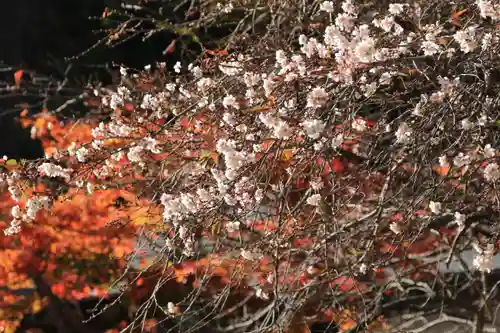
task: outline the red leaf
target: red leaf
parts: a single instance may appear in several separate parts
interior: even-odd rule
[[[308,182],[303,178],[301,177],[297,179],[297,183],[296,184],[297,188],[303,189],[304,188],[308,188],[309,186]]]
[[[392,221],[402,221],[403,219],[402,214],[398,212],[399,213],[394,214],[391,218]]]
[[[341,173],[346,170],[345,169],[345,163],[342,158],[335,158],[326,163],[324,159],[321,157],[316,160],[316,166],[317,164],[320,168],[324,168],[322,170],[322,175],[326,175],[332,172],[335,173]]]
[[[333,286],[339,286],[340,291],[350,291],[358,287],[360,291],[365,291],[368,287],[366,284],[358,282],[350,277],[345,276],[341,276],[343,277],[338,278],[331,282],[332,287]]]
[[[130,104],[129,105],[128,103],[124,105],[124,109],[127,111],[132,112],[130,111],[134,111],[135,107],[134,109],[134,105]]]

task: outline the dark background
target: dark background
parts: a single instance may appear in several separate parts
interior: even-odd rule
[[[89,16],[98,16],[107,4],[102,0],[82,0],[78,1],[56,0],[17,0],[6,2],[1,6],[0,15],[0,60],[2,71],[0,75],[0,82],[12,85],[14,71],[18,69],[33,70],[42,76],[55,77],[64,75],[64,68],[68,65],[63,59],[82,51],[96,40],[96,35],[91,31],[98,27],[98,22],[89,20]],[[42,156],[42,150],[38,142],[31,140],[28,131],[22,130],[14,118],[22,111],[19,104],[27,102],[36,104],[36,97],[28,93],[2,91],[0,95],[0,157],[6,155],[10,158],[34,158]],[[38,110],[29,110],[34,113]]]
[[[167,65],[173,59],[165,59],[163,51],[173,38],[174,34],[166,32],[155,35],[145,43],[141,37],[132,39],[112,49],[104,45],[77,59],[67,59],[79,55],[93,45],[105,35],[103,23],[98,20],[88,18],[101,16],[105,8],[119,8],[121,1],[113,0],[15,0],[1,5],[0,15],[0,159],[4,154],[11,158],[25,158],[30,159],[41,157],[43,153],[39,143],[30,139],[28,131],[21,129],[15,119],[22,110],[21,103],[29,103],[29,114],[35,114],[43,108],[43,102],[50,98],[49,105],[56,107],[72,96],[76,96],[90,82],[101,82],[105,85],[112,83],[117,67],[112,64],[122,64],[138,69],[157,61],[167,61]],[[18,69],[24,69],[26,82],[34,77],[47,78],[54,82],[61,82],[66,78],[69,83],[65,91],[56,93],[47,88],[48,82],[41,84],[39,92],[33,89],[13,92],[5,89],[6,84],[13,85],[13,73]],[[154,8],[174,1],[151,0],[144,5]],[[81,105],[76,105],[69,113],[81,114],[81,110],[77,110]],[[167,10],[164,15],[169,15]]]

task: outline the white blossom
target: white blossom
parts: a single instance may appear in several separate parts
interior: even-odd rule
[[[353,120],[351,125],[354,130],[357,131],[362,132],[366,130],[367,129],[366,122],[366,121],[360,118],[358,118]]]
[[[472,129],[474,124],[467,118],[466,118],[461,121],[461,125],[464,130],[468,130]]]
[[[12,207],[11,212],[12,216],[16,219],[18,219],[22,217],[22,212],[20,206],[17,205]]]
[[[19,225],[15,226],[16,225],[10,225],[8,228],[4,229],[4,235],[7,236],[11,236],[20,232],[21,231],[21,227]]]
[[[92,129],[92,134],[94,138],[103,137],[107,136],[106,135],[106,133],[105,124],[102,122],[100,122],[98,126]]]
[[[466,215],[459,212],[455,212],[454,215],[454,223],[460,228],[464,228],[465,226],[466,219]]]
[[[373,25],[380,28],[386,32],[390,32],[395,23],[394,21],[394,17],[391,16],[387,16],[382,19],[377,19],[373,20]]]
[[[429,208],[433,214],[440,214],[442,210],[442,203],[438,202],[430,201],[429,206]]]
[[[421,43],[421,48],[424,52],[424,56],[425,55],[429,56],[434,55],[440,52],[441,48],[438,44],[433,41],[425,41]]]
[[[144,151],[144,147],[140,145],[139,145],[129,148],[129,150],[127,154],[127,157],[129,161],[135,163],[139,163],[143,161]]]
[[[322,189],[324,187],[324,183],[320,176],[311,180],[310,184],[312,189],[317,191]]]
[[[339,29],[341,31],[345,31],[347,32],[352,31],[355,26],[356,18],[353,16],[349,14],[345,13],[342,13],[337,16],[335,20],[335,24]]]
[[[463,53],[468,53],[472,52],[478,47],[478,43],[475,32],[476,30],[475,26],[471,26],[466,29],[458,31],[453,35],[454,39],[458,42]]]
[[[235,232],[239,230],[240,228],[240,222],[236,221],[231,221],[233,222],[228,222],[226,225],[226,230],[229,232]]]
[[[303,34],[302,33],[299,37],[298,41],[301,46],[305,45],[307,42],[308,38]]]
[[[319,206],[321,201],[321,195],[319,194],[314,194],[307,198],[306,203],[313,206]]]
[[[375,40],[369,37],[364,39],[356,45],[354,52],[359,61],[363,63],[369,63],[374,61],[375,59],[375,55],[376,51],[375,46]]]
[[[485,33],[481,41],[481,49],[484,51],[488,49],[491,45],[493,41],[493,35],[490,33]]]
[[[325,105],[328,99],[328,95],[323,88],[319,87],[315,87],[311,92],[310,91],[307,97],[307,107],[315,108],[319,108]]]
[[[323,1],[325,2],[321,3],[320,8],[321,11],[324,11],[328,13],[332,13],[334,10],[334,6],[332,1]]]
[[[264,300],[269,300],[269,295],[260,288],[259,287],[256,291],[256,297]]]
[[[173,302],[168,302],[167,306],[167,310],[170,315],[175,315],[178,311],[178,309],[177,308]]]
[[[247,250],[243,249],[242,248],[240,255],[246,260],[257,260],[261,258],[262,256],[260,253]]]
[[[400,224],[396,222],[392,222],[389,227],[392,232],[397,235],[401,233],[402,233],[402,228]]]
[[[176,73],[180,73],[182,65],[181,64],[178,60],[174,66],[174,70]]]
[[[307,135],[308,136],[313,139],[318,139],[321,135],[325,127],[325,123],[323,121],[316,119],[312,119],[310,120],[306,120],[301,123],[301,124],[305,131]]]
[[[486,18],[490,17],[491,19],[495,20],[499,20],[500,18],[500,4],[498,4],[498,2],[491,0],[476,0],[476,4],[479,8],[481,17]]]
[[[487,144],[483,149],[483,155],[487,158],[491,158],[495,156],[496,155],[496,151],[495,149],[491,147],[491,144]]]
[[[331,147],[335,149],[340,147],[342,144],[344,140],[344,138],[343,134],[339,133],[341,134],[337,134],[331,141]]]
[[[237,75],[237,74],[241,73],[242,69],[242,68],[241,64],[237,61],[231,61],[229,62],[222,62],[219,66],[219,70],[225,74],[231,76]]]
[[[444,167],[449,165],[448,161],[447,156],[444,155],[439,157],[439,163],[441,167]]]
[[[230,112],[225,112],[223,115],[223,121],[231,126],[235,127],[237,123],[236,118],[234,114]]]
[[[460,167],[467,166],[470,162],[470,156],[466,155],[463,153],[459,153],[454,159],[454,164],[456,167]]]
[[[223,102],[222,102],[224,107],[227,108],[232,107],[236,109],[239,109],[239,105],[236,99],[233,95],[228,95],[224,97]]]
[[[28,200],[27,204],[26,205],[26,212],[24,216],[23,217],[26,221],[30,222],[35,220],[37,212],[42,209],[49,209],[51,204],[51,199],[47,196],[37,196],[39,197],[34,197]]]
[[[114,122],[109,123],[108,128],[109,132],[119,137],[122,137],[130,135],[133,131],[134,130],[132,127],[120,122],[112,121]]]
[[[484,175],[485,179],[489,182],[494,182],[500,179],[500,169],[498,164],[496,163],[489,163],[484,169]]]
[[[486,250],[478,252],[478,253],[473,260],[473,265],[478,271],[486,273],[490,273],[492,269],[493,264],[494,252],[494,245],[492,244],[488,244]],[[475,248],[477,249],[475,250],[481,250],[479,249]]]
[[[412,136],[413,132],[413,130],[409,127],[407,123],[404,122],[400,124],[400,125],[395,133],[396,138],[396,142],[398,142],[403,144],[407,144],[410,140]]]
[[[342,8],[344,12],[345,12],[352,15],[357,16],[357,7],[354,5],[353,0],[344,0],[342,4]]]
[[[276,51],[276,61],[281,67],[285,67],[287,65],[288,59],[285,52],[281,49]]]
[[[63,178],[67,181],[69,182],[71,175],[71,174],[73,170],[68,168],[64,168],[58,165],[51,163],[44,163],[38,167],[38,172],[48,177],[53,177],[51,178],[59,177]]]
[[[76,149],[76,154],[75,152],[78,161],[82,163],[84,163],[87,159],[90,154],[90,150],[85,147],[80,147],[77,151]]]
[[[402,3],[390,3],[392,4],[389,4],[388,12],[394,15],[398,15],[404,12],[404,10],[407,5],[408,4]]]

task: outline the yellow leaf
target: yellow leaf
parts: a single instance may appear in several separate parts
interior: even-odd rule
[[[126,253],[125,248],[121,246],[117,246],[113,249],[113,253],[116,258],[122,258]]]
[[[18,162],[14,159],[9,159],[8,161],[7,159],[6,165],[11,166],[17,166],[18,164]]]
[[[219,156],[220,155],[216,152],[209,151],[205,151],[201,153],[199,159],[200,163],[204,166],[208,166],[209,167],[215,163],[216,164],[218,164]]]
[[[10,159],[6,161],[4,161],[0,160],[1,165],[3,165],[7,170],[11,171],[11,172],[20,168],[20,164],[14,159]]]
[[[220,233],[220,228],[221,224],[219,220],[214,220],[213,224],[212,222],[211,231],[212,235],[216,235],[216,234]]]
[[[32,313],[36,313],[40,311],[46,306],[48,302],[46,298],[42,298],[36,297],[31,304],[31,309]]]
[[[133,224],[141,226],[144,225],[156,225],[161,223],[163,219],[161,214],[157,211],[149,207],[134,207],[131,212],[130,218]]]
[[[350,249],[349,248],[348,253],[352,255],[356,255],[362,253],[362,252],[356,249]]]
[[[283,160],[287,161],[291,161],[293,158],[293,150],[291,149],[286,149],[281,152],[282,158]]]

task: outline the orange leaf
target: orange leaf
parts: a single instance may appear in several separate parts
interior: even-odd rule
[[[456,26],[461,27],[462,25],[460,22],[460,16],[467,12],[467,9],[463,9],[458,11],[455,9],[453,9],[451,16],[451,23]]]
[[[449,165],[439,166],[441,165],[437,165],[433,167],[433,170],[439,175],[445,177],[449,174],[450,168],[450,166]]]
[[[181,267],[177,268],[175,268],[176,281],[180,283],[184,283],[190,275],[194,274],[196,271],[196,265],[192,263],[184,263]]]
[[[268,101],[271,106],[275,105],[276,101],[276,98],[272,95],[271,94],[268,98]]]
[[[206,52],[207,54],[214,55],[214,56],[217,55],[228,55],[228,51],[225,49],[221,50],[215,49],[217,50],[213,50],[207,49]]]
[[[19,70],[15,72],[14,75],[15,84],[17,88],[20,88],[21,80],[24,73],[24,71],[23,70]]]
[[[458,11],[455,9],[453,9],[452,15],[452,19],[457,19],[463,14],[468,11],[466,10],[468,9],[463,9]]]

